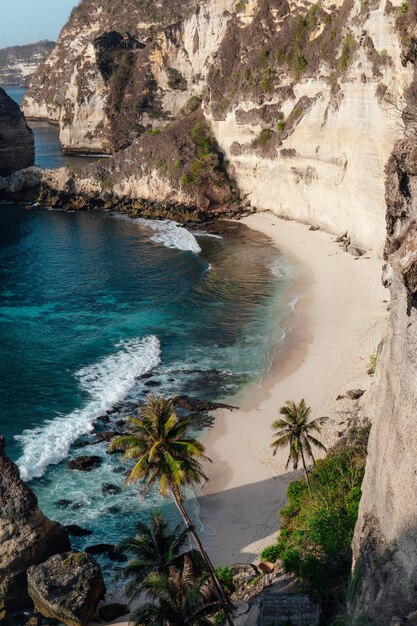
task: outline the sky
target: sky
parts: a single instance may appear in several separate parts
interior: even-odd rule
[[[31,43],[44,39],[56,40],[62,27],[66,22],[73,7],[78,4],[80,0],[0,0],[0,48]]]

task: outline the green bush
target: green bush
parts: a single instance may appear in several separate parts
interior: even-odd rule
[[[272,546],[268,546],[260,553],[260,557],[262,561],[276,562],[279,558],[279,549],[277,545],[270,545]]]
[[[260,132],[257,139],[258,144],[263,147],[267,145],[271,140],[273,136],[274,132],[271,129],[265,128],[260,131]]]
[[[230,566],[225,565],[221,566],[221,565],[216,567],[216,574],[219,580],[226,591],[230,594],[235,591],[235,586],[233,580],[233,574]]]
[[[340,60],[340,66],[342,70],[346,70],[350,64],[353,56],[353,54],[358,45],[356,40],[351,32],[348,32],[343,42],[341,55]]]
[[[337,446],[331,449],[325,458],[318,461],[310,474],[311,494],[304,479],[293,482],[289,485],[287,495],[288,503],[280,512],[281,524],[280,534],[275,545],[265,549],[261,554],[261,558],[273,561],[282,560],[284,568],[287,572],[295,574],[301,581],[306,590],[316,598],[326,597],[338,601],[343,601],[352,563],[351,545],[361,494],[361,485],[364,473],[366,456],[366,443],[369,429],[361,426],[351,433],[352,443],[347,447]]]
[[[399,8],[399,12],[405,14],[403,13],[407,13],[409,9],[409,6],[407,1],[402,2],[402,3]]]

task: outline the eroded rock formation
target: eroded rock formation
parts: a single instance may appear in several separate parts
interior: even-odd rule
[[[94,558],[87,554],[73,551],[63,554],[56,554],[43,563],[29,568],[28,573],[28,590],[37,611],[46,617],[56,619],[68,626],[85,626],[94,615],[99,603],[105,596],[105,587],[100,568]]]
[[[417,396],[417,123],[416,89],[417,75],[414,68],[414,81],[405,97],[400,112],[405,129],[404,137],[396,144],[386,169],[387,240],[385,249],[386,265],[383,278],[391,293],[389,330],[378,351],[375,380],[367,399],[365,410],[372,422],[363,492],[353,546],[355,562],[351,594],[352,598],[352,612],[357,619],[369,619],[372,624],[383,626],[390,624],[393,616],[405,618],[417,609],[417,511],[416,504],[417,482],[417,431],[415,423]],[[410,6],[404,31],[403,63],[416,64],[417,5]]]
[[[33,132],[27,125],[24,116],[20,110],[19,106],[8,96],[4,90],[0,88],[0,176],[7,176],[16,170],[32,166],[34,162],[34,145]]]
[[[4,438],[0,434],[0,619],[10,610],[25,605],[28,601],[26,572],[29,566],[43,562],[52,555],[69,549],[70,545],[67,533],[61,525],[46,518],[39,509],[36,496],[21,480],[18,468],[6,455]]]

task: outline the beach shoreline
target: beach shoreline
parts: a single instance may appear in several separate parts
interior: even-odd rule
[[[272,435],[271,423],[286,400],[298,401],[303,397],[312,409],[312,417],[330,416],[320,438],[328,446],[332,445],[346,426],[349,412],[359,405],[357,401],[336,400],[337,395],[356,387],[368,389],[372,379],[367,373],[370,355],[375,353],[382,337],[387,316],[388,291],[381,284],[382,261],[371,252],[360,258],[347,254],[335,241],[335,237],[321,231],[310,231],[307,225],[281,219],[269,212],[261,212],[241,220],[249,227],[265,234],[299,267],[294,291],[303,297],[298,301],[290,332],[279,348],[270,370],[259,386],[250,385],[240,397],[240,408],[234,411],[217,410],[214,426],[203,437],[207,455],[213,462],[206,467],[209,480],[203,487],[199,498],[202,536],[212,560],[217,563],[256,562],[262,549],[273,542],[278,530],[278,510],[285,505],[288,484],[301,473],[285,469],[288,452],[281,449],[274,457],[270,446]]]
[[[284,470],[288,452],[281,450],[274,457],[270,445],[272,438],[271,422],[277,417],[279,407],[288,399],[299,401],[303,396],[312,409],[312,417],[326,414],[331,417],[319,438],[328,446],[332,445],[346,424],[344,413],[353,406],[358,407],[361,401],[336,400],[337,395],[355,387],[368,389],[373,379],[368,374],[369,356],[375,352],[384,334],[389,294],[381,284],[382,261],[371,252],[358,259],[347,253],[335,242],[335,236],[321,231],[310,231],[308,225],[281,219],[268,212],[261,212],[241,220],[250,228],[267,235],[292,263],[296,271],[294,283],[285,295],[299,297],[285,339],[278,345],[271,367],[259,384],[250,383],[236,396],[227,400],[240,405],[236,410],[217,409],[213,427],[203,435],[206,452],[213,462],[204,467],[210,480],[204,484],[198,497],[201,524],[200,535],[214,564],[257,563],[261,549],[274,542],[278,532],[278,510],[284,506],[289,483],[302,475],[302,471]],[[112,622],[125,626],[129,624],[124,616]],[[127,601],[116,594],[105,602]]]

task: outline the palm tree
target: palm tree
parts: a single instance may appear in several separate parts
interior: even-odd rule
[[[150,395],[142,411],[141,419],[131,417],[128,434],[117,437],[110,443],[110,451],[123,450],[125,459],[134,459],[136,463],[126,480],[127,484],[142,480],[142,492],[144,496],[155,483],[159,483],[159,493],[165,497],[170,491],[187,528],[194,539],[202,556],[206,563],[215,589],[221,602],[225,605],[229,602],[206,551],[188,515],[183,502],[183,487],[200,483],[208,479],[201,466],[201,460],[211,461],[204,455],[205,449],[201,442],[189,435],[191,424],[187,419],[179,420],[174,410],[172,399],[166,399],[162,396]],[[234,624],[228,615],[228,624]]]
[[[213,589],[207,582],[207,574],[202,576],[196,574],[187,555],[185,555],[182,568],[170,566],[166,573],[153,573],[148,575],[144,582],[144,589],[152,601],[144,604],[130,614],[130,622],[137,626],[211,626],[212,622],[206,618],[225,608],[224,604],[218,600],[217,594],[213,594]]]
[[[162,512],[158,510],[152,516],[149,525],[140,521],[135,523],[136,535],[122,540],[118,546],[118,550],[130,553],[132,557],[127,564],[120,572],[118,576],[128,580],[125,592],[131,600],[138,596],[145,579],[151,572],[160,574],[168,571],[169,566],[181,564],[184,558],[184,547],[187,541],[189,532],[187,528],[179,524],[171,533]],[[193,550],[186,553],[197,570],[202,572],[205,564],[199,552]]]
[[[289,447],[289,456],[285,468],[287,469],[292,460],[294,471],[298,468],[299,462],[301,458],[308,487],[311,492],[311,488],[306,463],[306,457],[315,464],[315,460],[312,449],[314,446],[319,449],[326,451],[326,447],[315,437],[310,433],[315,432],[320,433],[322,421],[328,418],[322,417],[309,421],[309,416],[311,412],[311,408],[306,406],[303,398],[298,405],[292,401],[288,401],[280,409],[280,413],[284,417],[275,421],[272,425],[273,430],[279,429],[274,434],[274,440],[271,446],[274,447],[274,455],[278,448]]]

